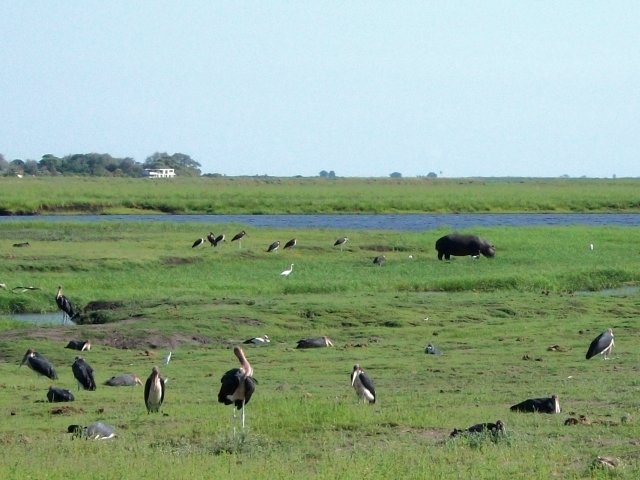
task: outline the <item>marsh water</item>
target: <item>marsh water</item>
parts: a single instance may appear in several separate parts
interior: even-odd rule
[[[51,325],[55,324],[62,325],[61,313],[58,312],[54,313],[34,313],[12,314],[8,316],[14,320],[41,325]]]
[[[503,226],[516,227],[566,225],[615,226],[640,226],[640,214],[630,213],[594,213],[590,214],[576,213],[462,213],[458,214],[351,214],[337,215],[333,214],[277,215],[77,215],[0,216],[0,223],[16,221],[33,222],[156,222],[218,224],[236,224],[249,227],[264,228],[327,228],[347,230],[425,231],[445,228],[460,230],[475,227],[490,227]]]

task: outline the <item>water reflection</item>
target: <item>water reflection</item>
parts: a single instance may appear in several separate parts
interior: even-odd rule
[[[20,314],[10,314],[9,317],[10,319],[24,322],[42,325],[62,325],[60,313],[22,313]]]

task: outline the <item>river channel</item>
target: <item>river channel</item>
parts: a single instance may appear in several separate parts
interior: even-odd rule
[[[514,227],[580,225],[595,226],[640,226],[640,214],[628,213],[595,213],[591,214],[553,213],[485,213],[473,214],[464,213],[460,214],[353,214],[335,215],[331,214],[281,215],[81,215],[0,216],[0,224],[7,222],[142,222],[200,223],[209,224],[236,224],[249,227],[282,229],[293,228],[326,228],[350,230],[425,231],[446,228],[453,230],[461,230],[477,227]]]

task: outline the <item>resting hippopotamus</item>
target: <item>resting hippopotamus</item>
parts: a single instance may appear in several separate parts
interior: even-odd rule
[[[487,257],[495,257],[495,247],[489,242],[474,235],[450,234],[439,238],[436,242],[435,247],[438,252],[438,259],[442,260],[443,256],[447,261],[452,256],[478,256],[481,254]]]

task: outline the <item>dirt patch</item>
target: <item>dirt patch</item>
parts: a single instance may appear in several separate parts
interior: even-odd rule
[[[222,340],[212,338],[197,334],[189,335],[176,333],[170,334],[164,334],[154,329],[139,329],[131,330],[131,326],[140,322],[140,319],[131,319],[115,323],[87,325],[82,327],[82,334],[75,331],[70,331],[68,327],[55,327],[44,329],[23,330],[25,329],[7,331],[0,333],[0,341],[11,341],[29,339],[36,343],[40,340],[57,341],[66,345],[70,339],[90,339],[93,347],[101,345],[119,349],[140,350],[175,349],[183,345],[224,344]]]
[[[51,414],[54,415],[71,415],[80,413],[84,413],[84,410],[81,408],[70,406],[64,405],[66,406],[61,406],[51,409]]]

